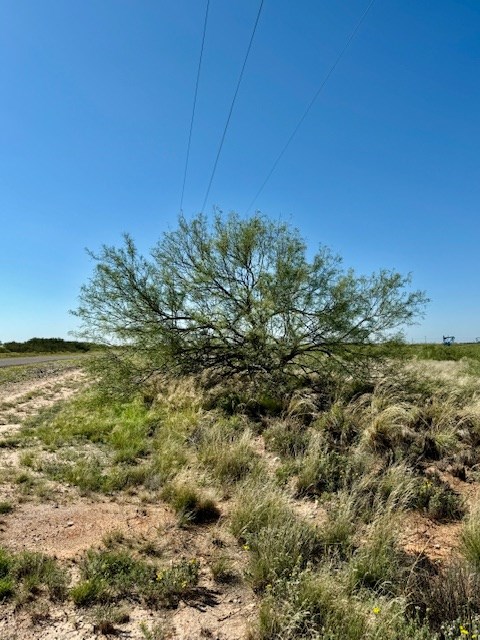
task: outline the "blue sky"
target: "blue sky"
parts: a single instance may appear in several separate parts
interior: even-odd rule
[[[76,306],[80,285],[88,280],[94,266],[83,249],[121,243],[121,233],[128,230],[146,252],[164,231],[176,227],[205,4],[204,0],[41,0],[1,0],[0,11],[0,341],[56,336],[67,338],[76,321],[67,311]],[[444,333],[468,341],[480,336],[479,257],[480,215],[480,3],[476,0],[377,0],[254,207],[268,215],[288,221],[299,228],[313,251],[321,242],[343,256],[345,265],[365,274],[383,267],[413,273],[414,287],[426,290],[431,299],[425,319],[406,333],[411,340],[439,341]],[[207,205],[244,212],[304,110],[368,4],[368,0],[266,0]],[[186,216],[200,210],[228,110],[258,8],[258,0],[211,0],[184,205]]]

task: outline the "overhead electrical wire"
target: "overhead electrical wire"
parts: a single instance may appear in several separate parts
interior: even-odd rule
[[[247,62],[250,52],[261,13],[264,4],[264,0],[261,0],[252,32],[246,53],[233,97],[228,115],[222,135],[217,153],[210,178],[202,206],[201,211],[203,212],[206,204],[217,168],[218,163],[229,125],[235,103],[242,80]]]
[[[183,212],[183,202],[185,190],[189,159],[190,154],[191,142],[194,121],[197,99],[200,75],[204,48],[210,1],[211,0],[207,0],[206,6],[201,47],[198,66],[195,86],[193,106],[188,139],[187,148],[181,195],[180,204],[180,212]]]
[[[274,162],[270,170],[245,212],[247,215],[268,182],[286,151],[303,123],[326,84],[338,65],[371,9],[376,0],[371,0],[365,11],[361,16],[347,40],[346,43],[325,76],[316,92],[303,113]]]

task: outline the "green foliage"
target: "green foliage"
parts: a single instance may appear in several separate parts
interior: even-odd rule
[[[247,574],[249,580],[255,590],[262,590],[276,580],[287,577],[297,568],[305,567],[308,563],[317,559],[322,551],[320,532],[311,524],[297,517],[291,509],[275,490],[260,490],[253,485],[241,492],[231,518],[232,531],[250,552],[250,559]]]
[[[83,580],[70,589],[70,595],[76,606],[88,606],[103,600],[108,600],[108,595],[107,586],[99,579],[95,579],[91,580]]]
[[[457,361],[466,358],[476,361],[480,361],[480,344],[473,343],[467,344],[455,343],[449,347],[442,344],[429,344],[403,345],[401,349],[407,357],[414,357],[420,360],[451,361]]]
[[[66,341],[60,338],[33,338],[25,342],[7,342],[3,344],[3,348],[8,352],[17,354],[18,353],[84,353],[90,351],[94,345],[84,342],[70,341]]]
[[[341,591],[336,585],[334,580],[327,574],[316,575],[309,569],[293,572],[289,579],[274,583],[261,603],[258,627],[255,636],[259,640],[294,640],[323,638],[357,640],[365,638],[367,628],[366,619],[354,602],[341,598]]]
[[[476,571],[480,574],[480,512],[478,508],[470,514],[463,526],[461,534],[461,543],[460,548],[462,553],[465,558]]]
[[[122,598],[139,598],[155,579],[155,567],[133,557],[130,553],[120,550],[88,550],[80,565],[82,581],[73,587],[70,592],[72,598],[77,606],[86,606],[96,603],[103,603]]]
[[[371,589],[378,592],[395,595],[399,583],[402,577],[401,557],[397,544],[396,525],[390,514],[386,513],[375,520],[370,527],[366,541],[357,550],[350,563],[349,569],[350,573],[350,585],[357,590],[362,588]]]
[[[150,600],[162,602],[170,606],[175,606],[181,598],[197,585],[199,576],[199,570],[200,566],[198,561],[194,558],[188,561],[184,560],[167,568],[157,571],[155,583],[148,595]]]
[[[204,496],[193,486],[185,482],[167,483],[162,492],[162,498],[166,500],[173,508],[179,517],[182,524],[204,524],[216,521],[220,516],[220,511],[213,500]]]
[[[0,603],[10,598],[14,595],[14,584],[12,579],[8,577],[0,578]]]
[[[23,592],[25,594],[34,593],[42,588],[46,589],[51,599],[56,600],[63,600],[67,592],[67,576],[65,570],[61,568],[55,560],[43,554],[26,551],[16,554],[10,553],[4,549],[0,548],[0,599],[6,599],[17,593]]]
[[[201,435],[198,447],[198,459],[209,471],[223,483],[229,483],[236,482],[244,478],[258,466],[258,457],[252,448],[251,434],[247,431],[241,432],[229,430],[225,421],[221,421],[216,425],[212,426]]]
[[[189,221],[180,215],[177,231],[165,233],[147,259],[139,254],[132,239],[128,235],[122,248],[104,246],[98,256],[91,255],[97,262],[93,277],[81,290],[80,305],[74,313],[82,322],[82,334],[96,341],[116,341],[125,346],[115,354],[119,371],[124,360],[123,374],[131,367],[130,380],[143,378],[153,371],[184,373],[207,372],[211,377],[224,379],[234,376],[272,383],[305,380],[338,364],[361,374],[369,360],[386,355],[374,345],[389,338],[404,325],[412,322],[422,310],[427,298],[420,292],[407,292],[410,278],[385,270],[365,278],[343,269],[339,258],[323,247],[309,262],[306,256],[306,245],[296,230],[258,215],[244,219],[233,213],[224,218],[217,214],[211,225],[202,214]]]
[[[82,580],[70,590],[70,595],[77,606],[90,606],[94,604],[104,604],[122,599],[139,600],[151,605],[176,606],[181,598],[186,596],[198,583],[199,571],[199,562],[195,559],[183,560],[168,567],[162,567],[134,558],[132,554],[125,551],[101,550],[97,551],[91,550],[86,553],[81,565]]]
[[[262,433],[267,447],[282,456],[297,457],[303,455],[307,449],[310,441],[310,434],[303,424],[294,419],[287,420],[277,420],[270,423],[267,429]]]
[[[324,443],[322,438],[315,437],[311,440],[309,448],[302,462],[297,479],[296,488],[298,496],[313,496],[318,495],[324,492],[334,492],[341,488],[345,483],[349,472],[350,464],[349,458],[345,455],[329,449]]]
[[[13,504],[9,501],[0,501],[0,515],[3,515],[11,513],[14,509],[14,508]]]
[[[454,491],[448,484],[440,479],[436,474],[417,481],[415,494],[413,498],[413,506],[425,510],[429,517],[435,520],[444,521],[452,521],[461,519],[465,512],[465,508],[461,496]]]
[[[322,524],[320,532],[321,540],[326,553],[332,556],[342,559],[348,558],[353,550],[354,546],[353,539],[357,527],[356,520],[356,511],[355,498],[350,492],[344,491],[338,493],[336,497],[329,503],[327,510],[327,519]]]
[[[455,620],[446,622],[441,625],[442,640],[464,640],[464,638],[476,638],[480,637],[480,615],[478,614],[468,616],[464,615]]]

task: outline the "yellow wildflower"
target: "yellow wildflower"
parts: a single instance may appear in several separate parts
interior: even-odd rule
[[[378,615],[380,612],[380,608],[376,606],[376,607],[373,608],[372,611],[375,615]]]

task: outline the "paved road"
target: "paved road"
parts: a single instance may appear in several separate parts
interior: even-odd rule
[[[84,358],[84,355],[54,355],[50,356],[41,356],[19,357],[0,358],[0,367],[4,367],[24,365],[46,362],[62,360],[68,360]]]

